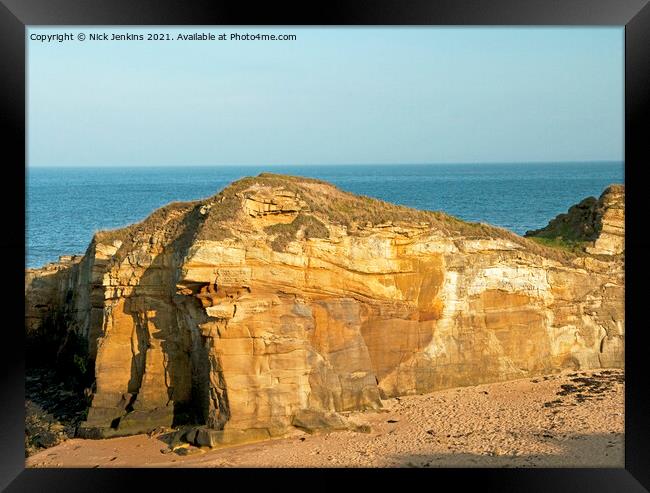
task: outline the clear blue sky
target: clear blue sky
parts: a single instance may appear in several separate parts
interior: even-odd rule
[[[57,28],[29,27],[28,34],[112,32],[121,33],[169,32],[174,38],[178,32],[248,32],[297,34],[296,41],[73,41],[46,43],[28,40],[28,166],[92,166],[261,164],[349,164],[623,160],[624,92],[624,28],[258,28],[210,27],[173,29],[161,28]]]

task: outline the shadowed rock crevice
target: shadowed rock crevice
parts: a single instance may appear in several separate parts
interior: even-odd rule
[[[117,282],[111,283],[107,293],[107,328],[100,340],[97,366],[107,365],[111,368],[98,377],[97,388],[87,422],[80,427],[81,436],[110,436],[143,432],[162,426],[170,426],[175,422],[195,421],[197,415],[192,397],[191,360],[190,343],[190,333],[178,324],[178,310],[175,304],[177,270],[202,218],[198,206],[180,214],[174,208],[159,230],[146,226],[124,241],[109,264],[109,273]],[[147,247],[124,252],[125,245],[143,245]],[[127,375],[124,368],[131,368]],[[124,365],[118,362],[124,358]]]
[[[144,374],[146,361],[146,352],[149,347],[149,335],[146,327],[148,323],[145,316],[140,318],[136,313],[133,317],[133,333],[131,341],[132,362],[131,363],[131,376],[127,388],[129,393],[134,394],[133,400],[134,400],[141,385]],[[132,409],[132,402],[130,405]]]

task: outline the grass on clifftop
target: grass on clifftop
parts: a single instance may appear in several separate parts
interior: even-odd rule
[[[142,222],[121,229],[97,233],[96,240],[105,242],[119,239],[126,242],[122,251],[130,250],[134,242],[145,241],[148,236],[155,233],[165,245],[182,235],[184,244],[196,240],[221,240],[235,237],[233,229],[240,229],[240,218],[243,213],[242,200],[248,191],[259,187],[278,188],[295,193],[299,199],[307,203],[309,215],[302,214],[290,224],[271,226],[265,232],[276,235],[271,248],[282,250],[302,227],[306,237],[329,237],[323,221],[346,226],[352,235],[355,227],[364,227],[369,223],[374,226],[387,223],[411,225],[422,225],[455,237],[479,239],[503,239],[521,246],[525,250],[567,264],[580,254],[585,255],[576,245],[536,238],[524,238],[508,230],[487,224],[468,222],[439,211],[420,210],[346,192],[327,182],[316,179],[266,173],[254,177],[247,177],[234,182],[215,195],[207,199],[183,203],[173,203],[156,210]],[[205,214],[200,211],[204,206],[210,207]]]
[[[566,240],[561,237],[556,238],[538,237],[530,236],[529,239],[541,245],[552,248],[555,248],[576,254],[584,254],[585,248],[589,243],[588,241],[578,241]]]
[[[386,202],[378,199],[346,192],[325,181],[307,178],[267,173],[263,173],[256,177],[247,177],[232,183],[216,196],[220,202],[215,204],[211,211],[209,220],[203,228],[216,221],[232,220],[240,207],[239,200],[233,200],[237,195],[256,185],[281,188],[294,193],[307,203],[311,213],[320,215],[330,222],[350,227],[354,224],[365,226],[366,222],[375,225],[391,222],[416,223],[425,223],[441,229],[463,230],[469,234],[482,234],[484,230],[483,226],[477,223],[469,223],[440,212],[419,210]]]

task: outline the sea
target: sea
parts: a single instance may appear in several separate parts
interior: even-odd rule
[[[318,178],[332,183],[344,190],[419,209],[443,211],[467,221],[483,222],[507,228],[518,234],[545,226],[550,220],[587,196],[598,197],[607,186],[613,183],[624,183],[624,163],[599,161],[574,163],[482,163],[464,164],[257,166],[98,167],[28,167],[26,171],[26,267],[38,267],[57,260],[60,255],[83,254],[95,231],[124,226],[142,220],[156,209],[170,202],[200,199],[216,194],[234,180],[267,172]]]

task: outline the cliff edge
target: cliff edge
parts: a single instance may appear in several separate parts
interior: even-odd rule
[[[92,402],[78,435],[100,437],[138,433],[185,422],[201,425],[188,440],[210,445],[262,439],[283,434],[293,425],[306,429],[338,425],[338,412],[382,407],[382,398],[551,373],[566,368],[623,367],[624,275],[622,252],[608,238],[622,233],[622,200],[604,206],[601,232],[591,252],[579,254],[545,246],[500,228],[462,221],[439,212],[420,211],[346,193],[325,182],[304,178],[264,174],[239,180],[209,199],[166,205],[141,222],[122,229],[96,233],[85,255],[26,273],[26,321],[28,338],[35,344],[46,334],[62,334],[58,342],[84,341],[74,361],[84,360]]]
[[[582,247],[586,252],[595,255],[618,255],[624,253],[624,229],[625,191],[623,185],[615,184],[606,188],[598,199],[594,197],[588,197],[572,207],[565,213],[559,215],[551,221],[545,228],[526,232],[525,236],[539,239],[562,242],[569,245]]]

